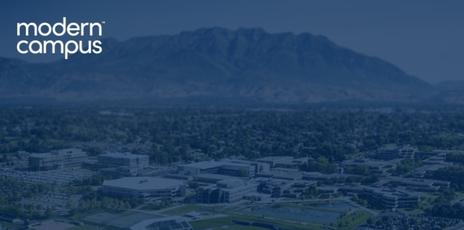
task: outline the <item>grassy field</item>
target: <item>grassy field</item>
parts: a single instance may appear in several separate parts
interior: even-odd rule
[[[68,229],[70,230],[98,230],[99,228],[95,226],[87,225],[82,225],[84,226],[79,226]]]
[[[283,220],[271,219],[249,215],[243,215],[239,213],[232,211],[220,206],[207,206],[197,205],[191,204],[193,205],[186,205],[179,207],[167,210],[161,213],[168,215],[180,215],[180,216],[193,211],[202,212],[208,212],[216,214],[223,214],[226,216],[214,218],[195,221],[190,222],[194,230],[213,229],[243,230],[263,230],[264,228],[252,226],[248,226],[237,224],[232,221],[240,221],[255,222],[262,223],[273,224],[280,227],[284,229],[299,230],[318,230],[322,229],[321,226],[316,224],[312,225],[306,225],[297,223],[289,222]]]
[[[199,220],[191,222],[192,226],[194,230],[212,229],[253,230],[265,229],[261,227],[243,225],[233,222],[235,221],[239,221],[270,224],[277,226],[283,229],[294,230],[316,230],[325,229],[330,226],[339,228],[345,230],[354,229],[358,226],[366,221],[370,216],[369,212],[354,209],[349,211],[344,211],[340,210],[336,207],[320,206],[324,204],[324,202],[310,202],[306,203],[282,203],[275,207],[290,207],[304,209],[338,213],[342,216],[331,224],[313,223],[309,220],[304,223],[297,221],[293,221],[282,218],[270,218],[269,216],[257,215],[252,214],[239,209],[232,210],[221,206],[207,206],[195,204],[181,206],[176,208],[166,210],[161,213],[168,215],[177,215],[181,216],[192,211],[201,212],[208,212],[214,214],[222,214],[225,216],[219,216],[215,218]],[[346,212],[346,216],[342,214]]]
[[[228,228],[226,229],[237,230],[262,230],[262,228],[261,228],[246,226],[239,225],[232,222],[232,218],[228,217],[224,217],[222,218],[217,218],[205,220],[203,220],[191,222],[191,224],[194,230],[211,229],[222,229],[226,227]]]
[[[185,205],[178,207],[166,210],[167,211],[162,211],[161,214],[168,215],[176,215],[181,216],[190,212],[215,212],[215,213],[224,211],[224,208],[219,206],[213,207],[215,206],[207,206],[192,204],[187,204],[189,205]]]
[[[294,230],[321,230],[323,226],[317,225],[306,225],[295,223],[288,222],[280,220],[275,220],[256,217],[233,214],[226,217],[222,217],[218,218],[203,220],[191,222],[192,226],[194,230],[215,229],[225,229],[246,230],[263,230],[264,228],[249,226],[240,225],[233,222],[234,220],[272,224],[279,227],[283,229]]]
[[[335,225],[336,229],[345,230],[353,230],[357,228],[360,225],[366,222],[371,216],[371,214],[366,211],[362,210],[357,210],[357,211],[349,213],[343,216],[339,219]]]
[[[342,216],[330,223],[325,223],[313,222],[309,219],[304,221],[300,221],[287,219],[285,215],[281,217],[277,216],[272,217],[267,215],[258,215],[245,211],[246,207],[240,208],[233,208],[220,205],[215,206],[213,205],[189,204],[167,209],[161,211],[161,214],[172,216],[182,216],[188,213],[193,212],[206,213],[206,217],[210,216],[212,218],[198,220],[190,222],[194,230],[217,229],[240,230],[264,230],[265,228],[256,226],[236,223],[236,221],[251,223],[270,224],[286,230],[317,230],[326,229],[332,227],[338,229],[347,230],[354,229],[358,226],[366,221],[370,216],[368,212],[356,209],[348,211],[343,211],[337,207],[323,206],[324,203],[319,202],[309,203],[293,203],[280,203],[274,208],[285,207],[313,210],[338,213]],[[95,227],[90,226],[75,227],[73,230],[95,230]],[[346,212],[348,214],[342,215]]]

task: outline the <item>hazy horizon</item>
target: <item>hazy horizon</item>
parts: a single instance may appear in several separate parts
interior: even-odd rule
[[[57,21],[64,16],[74,20],[104,20],[108,22],[104,31],[104,37],[111,37],[120,40],[149,35],[174,34],[183,31],[215,26],[233,29],[241,27],[250,28],[259,27],[271,33],[279,32],[308,33],[325,36],[337,44],[361,53],[383,59],[399,67],[411,75],[432,83],[449,80],[464,80],[460,60],[464,47],[461,43],[464,37],[462,28],[464,3],[459,1],[451,1],[444,3],[429,1],[410,1],[406,2],[394,1],[375,3],[365,0],[357,0],[348,2],[338,1],[295,1],[291,3],[276,1],[236,1],[232,2],[203,0],[194,2],[178,1],[138,1],[128,6],[122,1],[109,1],[70,3],[64,4],[58,1],[4,1],[0,10],[0,27],[5,28],[1,33],[3,41],[0,45],[0,56],[31,61],[43,61],[43,57],[20,56],[15,49],[17,39],[15,35],[16,23],[20,21]],[[28,8],[20,7],[20,3],[30,4]]]

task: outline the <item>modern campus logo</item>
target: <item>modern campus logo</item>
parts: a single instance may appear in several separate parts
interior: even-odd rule
[[[103,51],[102,46],[101,38],[103,34],[103,25],[106,22],[68,22],[66,17],[63,17],[61,22],[56,22],[53,25],[47,22],[43,22],[39,24],[32,22],[21,22],[17,23],[17,35],[20,39],[17,44],[17,51],[21,54],[62,54],[66,60],[72,55],[78,53],[83,54],[99,54]]]

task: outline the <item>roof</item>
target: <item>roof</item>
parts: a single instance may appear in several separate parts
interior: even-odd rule
[[[244,163],[234,162],[229,161],[225,160],[221,160],[223,161],[204,161],[187,164],[182,165],[182,167],[196,168],[201,169],[207,169],[219,167],[235,167],[233,166],[240,167],[249,167],[249,165]]]
[[[170,179],[158,177],[123,177],[123,178],[112,180],[106,180],[103,182],[103,186],[122,188],[134,190],[148,190],[167,189],[184,185],[184,182],[180,180]]]
[[[224,180],[236,178],[231,176],[219,174],[206,173],[202,173],[197,175],[196,174],[195,178],[199,179],[203,179],[220,180]]]
[[[265,157],[257,159],[257,161],[273,162],[276,163],[290,163],[295,159],[291,156],[267,156],[269,157]]]
[[[81,149],[77,148],[68,148],[64,149],[55,150],[52,152],[55,152],[59,154],[71,154],[71,153],[75,154],[79,153],[80,154],[86,153]]]
[[[142,155],[134,154],[127,152],[110,152],[112,153],[107,153],[99,155],[99,156],[104,157],[119,158],[134,159],[142,157],[148,157],[148,155]]]
[[[32,153],[31,152],[30,157],[37,158],[46,158],[50,157],[67,156],[71,155],[76,157],[77,156],[87,156],[87,155],[83,150],[75,148],[67,148],[69,149],[65,149],[55,150],[50,152],[40,153]]]
[[[218,167],[222,165],[223,164],[217,161],[200,161],[202,162],[198,162],[187,164],[182,165],[182,167],[197,168],[202,169],[206,169],[216,167]]]
[[[58,156],[58,154],[49,152],[45,152],[47,153],[31,153],[30,156],[32,158],[46,158],[51,157]]]

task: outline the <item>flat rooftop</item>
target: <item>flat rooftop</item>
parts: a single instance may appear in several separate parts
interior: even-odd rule
[[[256,160],[259,161],[272,162],[279,163],[291,163],[294,159],[294,157],[290,156],[270,156],[266,157],[263,157]]]
[[[103,182],[103,186],[114,187],[135,190],[148,190],[165,189],[179,186],[184,185],[184,181],[172,179],[157,177],[123,177],[123,178],[112,180],[106,180]]]
[[[105,157],[115,158],[119,158],[134,159],[142,157],[149,157],[146,155],[134,154],[127,152],[112,152],[110,153],[105,153],[100,155],[100,156]]]
[[[186,167],[202,169],[207,169],[219,167],[230,166],[235,166],[240,167],[249,166],[248,164],[236,162],[226,161],[228,160],[223,160],[221,161],[204,161],[187,164],[181,165],[181,167]]]
[[[42,153],[32,153],[31,152],[30,157],[37,158],[45,158],[52,157],[69,155],[78,156],[87,156],[87,155],[83,150],[75,148],[70,148],[66,149],[54,150],[53,151]]]
[[[235,179],[236,177],[226,175],[218,174],[206,173],[203,173],[196,175],[195,178],[200,179],[207,179],[218,180],[222,180]]]
[[[45,158],[57,156],[59,155],[56,153],[47,152],[45,153],[31,153],[30,156],[32,158]]]
[[[224,164],[220,163],[222,162],[214,161],[200,161],[202,162],[197,162],[188,164],[180,165],[183,167],[189,167],[202,169],[206,169],[215,167],[219,167]]]

